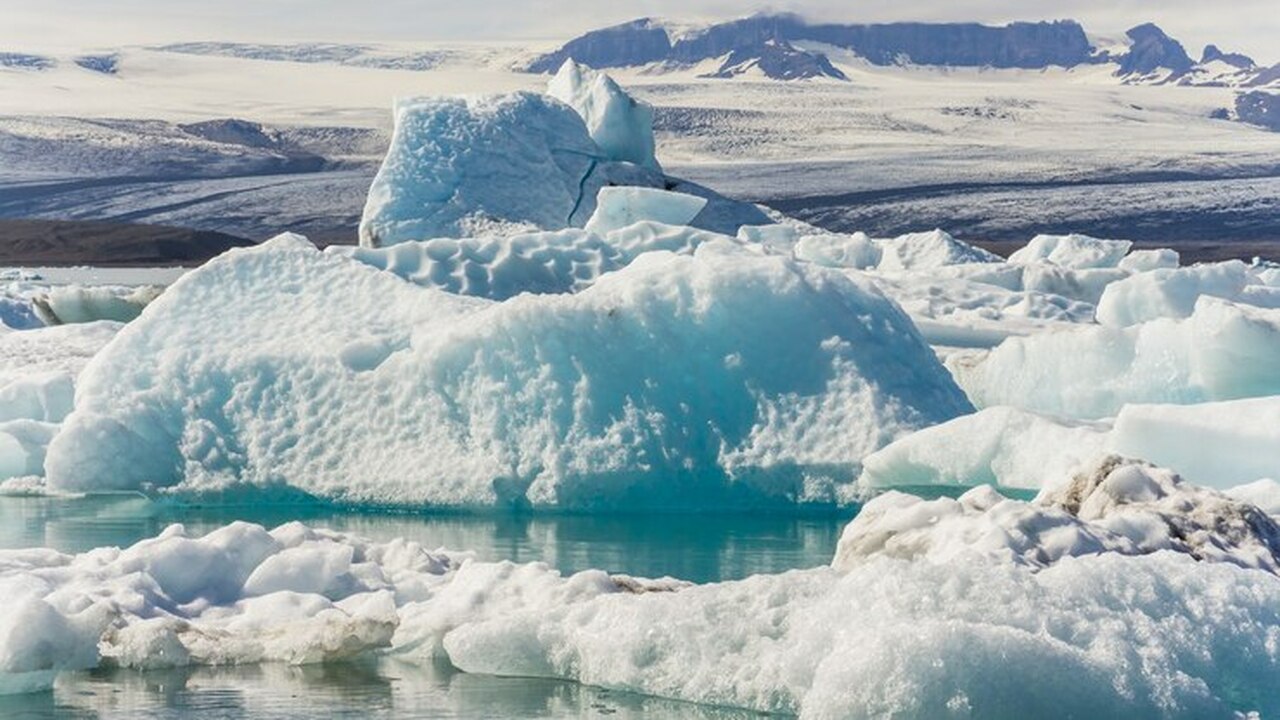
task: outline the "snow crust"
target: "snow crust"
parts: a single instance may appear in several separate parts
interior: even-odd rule
[[[650,106],[631,97],[607,74],[579,65],[571,58],[566,60],[547,86],[547,94],[569,105],[582,117],[590,135],[608,159],[632,163],[661,172],[656,156],[653,129],[653,111]]]
[[[81,374],[74,411],[48,449],[48,483],[58,490],[159,489],[207,493],[245,486],[270,491],[288,489],[345,502],[460,506],[621,507],[731,507],[837,501],[839,488],[856,480],[862,457],[909,432],[969,412],[971,407],[904,314],[868,281],[725,243],[704,244],[687,256],[650,252],[573,295],[523,295],[500,303],[426,289],[359,262],[318,251],[299,236],[283,236],[257,248],[229,253],[184,276],[121,333]]]

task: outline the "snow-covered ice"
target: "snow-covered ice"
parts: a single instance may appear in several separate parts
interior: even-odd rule
[[[1001,262],[1001,258],[991,253],[959,241],[941,229],[928,232],[908,234],[881,242],[882,256],[877,266],[880,270],[927,270],[949,265],[975,263]]]

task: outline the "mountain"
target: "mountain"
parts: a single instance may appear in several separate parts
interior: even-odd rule
[[[819,43],[849,50],[877,65],[912,64],[1009,68],[1037,68],[1052,65],[1071,66],[1092,61],[1092,49],[1081,25],[1071,21],[1019,23],[998,27],[969,23],[898,23],[867,25],[833,24],[812,25],[792,14],[755,16],[711,25],[673,39],[672,34],[654,19],[643,19],[586,33],[553,52],[534,59],[526,68],[529,72],[548,72],[557,68],[567,57],[595,68],[631,67],[661,62],[685,66],[713,59],[725,59],[713,76],[724,77],[740,74],[734,69],[749,65],[778,80],[842,76],[822,53],[796,47],[797,43]]]
[[[825,51],[834,48],[852,53],[875,66],[909,65],[1035,69],[1111,64],[1115,75],[1125,83],[1255,87],[1280,83],[1280,65],[1260,69],[1251,58],[1209,45],[1198,63],[1189,56],[1182,44],[1151,22],[1136,26],[1127,31],[1122,47],[1103,51],[1094,46],[1080,24],[1069,20],[1012,23],[1002,26],[962,23],[811,24],[794,14],[760,14],[678,33],[652,17],[591,31],[528,63],[524,69],[536,73],[554,72],[567,58],[598,69],[655,65],[656,69],[688,67],[716,59],[720,65],[707,76],[728,78],[753,72],[772,79],[845,78],[845,73],[832,64]]]

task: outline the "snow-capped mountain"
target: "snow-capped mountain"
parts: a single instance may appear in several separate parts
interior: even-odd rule
[[[676,28],[648,18],[589,32],[535,59],[524,68],[534,73],[551,72],[569,58],[593,67],[612,68],[645,66],[686,67],[713,60],[720,65],[708,77],[733,77],[751,69],[768,78],[787,80],[821,77],[845,79],[844,75],[815,44],[851,53],[867,63],[878,66],[910,65],[1036,69],[1090,65],[1114,65],[1114,75],[1125,83],[1168,83],[1238,87],[1280,86],[1280,65],[1264,69],[1244,55],[1207,46],[1199,62],[1194,61],[1180,43],[1151,22],[1130,29],[1116,47],[1103,48],[1090,40],[1083,27],[1075,21],[1017,22],[1002,26],[960,23],[812,24],[793,14],[764,14],[689,30]]]

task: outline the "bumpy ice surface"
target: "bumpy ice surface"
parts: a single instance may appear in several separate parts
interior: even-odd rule
[[[467,506],[522,505],[569,507],[731,507],[780,502],[836,502],[839,488],[856,479],[862,457],[909,432],[966,413],[971,407],[902,312],[866,281],[720,242],[701,246],[690,256],[651,252],[573,295],[525,295],[498,303],[417,287],[395,275],[337,255],[321,253],[298,236],[284,236],[253,250],[232,252],[184,276],[91,362],[80,378],[75,409],[50,447],[46,463],[49,483],[61,490],[164,488],[209,492],[242,486],[299,491],[342,501]]]

